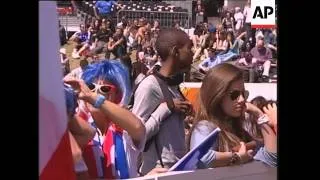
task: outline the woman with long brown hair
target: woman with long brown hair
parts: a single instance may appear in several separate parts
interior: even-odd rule
[[[221,130],[216,141],[213,143],[212,147],[202,159],[198,165],[198,168],[204,168],[226,166],[237,164],[246,163],[253,159],[261,161],[273,167],[277,166],[277,154],[276,135],[267,123],[269,118],[271,122],[276,122],[276,116],[269,117],[258,108],[250,103],[245,103],[249,92],[245,90],[244,85],[243,74],[241,70],[230,64],[223,63],[216,66],[208,72],[202,83],[199,96],[199,107],[196,113],[195,122],[191,132],[189,143],[191,149],[201,143],[204,138],[212,132],[218,126]],[[246,130],[243,127],[244,112],[254,115],[256,117],[264,139],[264,147],[259,146]],[[277,107],[269,109],[272,111]]]

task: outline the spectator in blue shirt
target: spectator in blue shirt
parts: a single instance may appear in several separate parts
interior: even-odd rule
[[[111,14],[113,5],[120,6],[120,5],[113,0],[104,0],[102,1],[97,1],[94,8],[94,12],[97,18],[100,17],[101,19],[104,18],[109,19],[109,15]],[[98,13],[97,11],[98,9]]]

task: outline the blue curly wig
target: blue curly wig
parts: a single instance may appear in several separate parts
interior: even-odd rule
[[[76,95],[74,91],[71,87],[64,86],[65,99],[66,101],[67,113],[72,115],[72,117],[75,113],[75,112],[77,105],[77,99]]]
[[[105,60],[98,63],[93,64],[89,65],[83,73],[82,75],[82,79],[87,83],[85,84],[90,84],[94,82],[94,81],[101,80],[107,81],[116,86],[119,91],[120,91],[121,95],[121,103],[125,105],[127,105],[131,92],[130,80],[128,70],[122,63],[116,60]]]

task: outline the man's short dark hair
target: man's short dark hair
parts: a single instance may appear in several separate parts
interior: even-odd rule
[[[168,58],[173,47],[175,46],[178,48],[182,48],[185,44],[189,42],[190,40],[187,34],[183,31],[179,29],[173,28],[168,28],[166,29],[160,30],[159,35],[155,44],[156,49],[160,58],[164,61]]]

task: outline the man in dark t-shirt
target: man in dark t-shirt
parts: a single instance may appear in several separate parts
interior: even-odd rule
[[[102,52],[102,51],[109,39],[112,35],[112,31],[106,27],[106,23],[105,22],[101,24],[101,28],[97,33],[95,39],[96,47],[93,49],[92,50],[89,55],[95,55]]]

